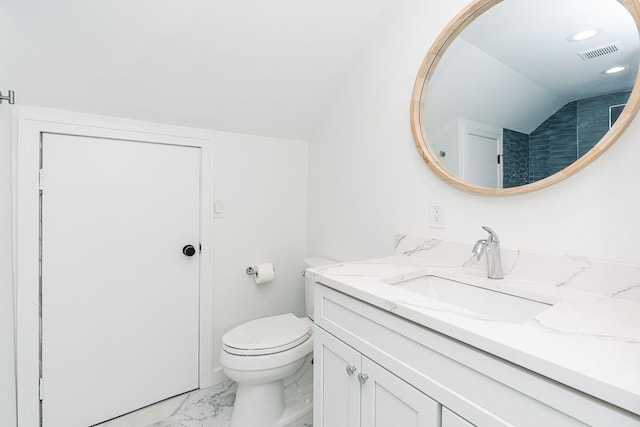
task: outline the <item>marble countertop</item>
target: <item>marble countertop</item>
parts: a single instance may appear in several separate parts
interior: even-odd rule
[[[471,246],[434,240],[397,236],[395,255],[356,262],[342,263],[308,270],[317,282],[497,356],[634,413],[640,415],[640,266],[602,262],[585,258],[549,256],[521,251],[503,251],[504,280],[487,279],[484,261],[467,267]],[[393,284],[426,275],[433,275],[550,304],[536,315],[521,322],[500,320],[422,295]]]

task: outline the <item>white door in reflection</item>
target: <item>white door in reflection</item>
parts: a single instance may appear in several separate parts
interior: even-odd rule
[[[502,138],[500,133],[490,131],[474,129],[467,127],[462,136],[462,154],[461,158],[462,162],[460,169],[462,172],[461,177],[465,182],[479,186],[490,188],[502,188]]]

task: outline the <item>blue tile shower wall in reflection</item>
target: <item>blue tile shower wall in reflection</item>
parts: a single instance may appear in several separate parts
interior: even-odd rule
[[[579,156],[583,155],[595,145],[609,129],[609,106],[626,104],[631,92],[622,92],[578,101],[578,144]]]
[[[503,171],[503,188],[509,188],[527,184],[529,181],[529,135],[508,129],[503,129],[503,152],[504,156]]]
[[[518,186],[537,181],[561,170],[572,163],[591,149],[609,129],[609,110],[611,106],[625,104],[631,92],[622,92],[570,102],[558,110],[529,135],[508,129],[503,129],[503,152],[504,156],[503,173],[503,188]]]

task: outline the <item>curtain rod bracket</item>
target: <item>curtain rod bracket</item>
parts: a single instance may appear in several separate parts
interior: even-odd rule
[[[9,104],[14,104],[15,102],[15,98],[13,89],[8,91],[8,96],[3,96],[1,91],[0,93],[0,105],[4,99],[5,100],[9,102]]]

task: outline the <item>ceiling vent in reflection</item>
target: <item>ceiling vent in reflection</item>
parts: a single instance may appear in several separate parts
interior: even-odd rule
[[[585,51],[577,53],[583,60],[590,60],[616,52],[619,50],[615,43],[611,43],[611,44],[603,46],[598,48],[592,49]]]

